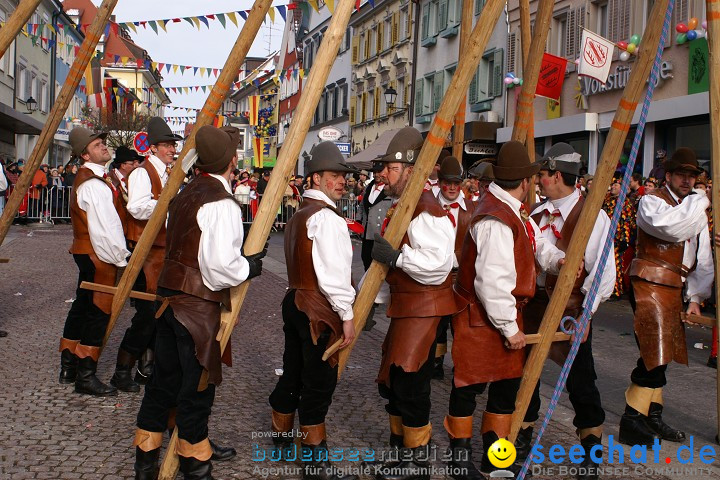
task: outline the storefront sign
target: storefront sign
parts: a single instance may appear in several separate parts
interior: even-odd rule
[[[336,145],[340,151],[343,155],[350,155],[350,147],[351,149],[350,143],[341,143],[335,142]]]
[[[327,127],[322,129],[318,133],[318,137],[320,141],[337,141],[340,137],[344,135],[340,129],[333,127]]]
[[[69,136],[70,130],[62,129],[58,129],[55,134],[54,137],[55,140],[69,142]]]
[[[464,149],[465,153],[472,154],[493,155],[497,155],[497,146],[494,144],[489,144],[477,142],[469,142],[465,144]]]
[[[586,96],[617,90],[623,90],[627,84],[632,70],[628,64],[619,64],[609,76],[607,81],[604,85],[597,80],[587,77],[582,77],[580,81],[581,87],[581,93]],[[672,78],[672,72],[673,66],[671,62],[667,61],[663,61],[661,65],[660,71],[655,88],[661,80]]]
[[[707,40],[706,38],[700,38],[689,42],[689,58],[688,85],[688,94],[692,94],[709,91],[709,54]]]

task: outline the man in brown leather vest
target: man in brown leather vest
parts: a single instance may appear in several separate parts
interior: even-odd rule
[[[448,415],[444,423],[449,436],[453,456],[451,466],[468,472],[453,478],[474,480],[483,478],[471,460],[472,425],[477,396],[490,383],[488,398],[481,429],[484,452],[481,467],[483,474],[495,470],[488,457],[488,450],[495,441],[508,436],[525,360],[525,340],[523,320],[523,306],[535,295],[536,261],[542,270],[557,274],[564,258],[564,253],[543,239],[522,202],[533,185],[530,177],[539,171],[539,165],[530,161],[525,147],[520,142],[510,141],[500,149],[497,165],[493,167],[495,179],[481,200],[470,223],[459,262],[460,266],[454,287],[460,312],[453,317],[453,338],[452,355],[455,368]],[[517,463],[511,470],[519,470]]]
[[[157,478],[159,452],[171,409],[177,407],[175,420],[179,439],[177,449],[181,469],[186,479],[211,480],[213,448],[208,438],[208,419],[214,399],[215,389],[222,381],[220,345],[216,338],[220,325],[221,310],[230,308],[230,289],[260,274],[265,251],[247,257],[243,252],[243,226],[240,206],[230,192],[229,177],[237,162],[236,150],[240,137],[238,128],[202,126],[197,132],[196,141],[199,158],[196,165],[202,173],[174,198],[169,207],[167,252],[158,282],[158,294],[165,297],[161,316],[157,320],[156,356],[155,371],[148,384],[137,419],[135,480],[149,480]],[[200,384],[203,374],[207,374],[207,384]]]
[[[289,285],[282,307],[285,346],[283,358],[283,373],[269,399],[272,410],[272,427],[275,443],[280,446],[289,446],[293,438],[280,435],[293,431],[295,412],[298,412],[304,461],[303,478],[321,480],[353,479],[358,477],[337,475],[331,471],[327,456],[325,420],[337,381],[337,353],[324,362],[322,357],[327,346],[344,336],[342,347],[348,346],[355,336],[352,305],[356,296],[351,281],[352,247],[346,222],[334,206],[343,195],[345,184],[344,174],[354,171],[347,166],[339,149],[333,142],[326,141],[315,146],[304,170],[311,179],[311,188],[305,190],[301,206],[288,223],[285,232],[285,253]]]
[[[148,140],[152,152],[140,166],[128,176],[127,229],[127,239],[131,250],[138,241],[148,220],[152,214],[159,197],[169,176],[169,171],[176,152],[176,141],[183,139],[172,132],[168,125],[160,117],[151,117],[148,126]],[[135,363],[147,350],[152,348],[155,323],[153,302],[135,299],[136,314],[132,318],[130,327],[126,330],[117,355],[116,370],[110,382],[120,390],[128,392],[138,392],[140,388],[137,382],[145,383],[147,378],[140,374],[147,373],[148,367],[141,365],[135,382],[132,378],[132,373]],[[133,288],[134,290],[155,293],[157,289],[157,280],[160,273],[165,252],[166,236],[164,224],[154,241],[146,260]]]
[[[459,161],[454,156],[448,156],[443,159],[438,175],[439,192],[436,198],[440,204],[448,213],[452,221],[455,233],[453,272],[457,272],[458,260],[469,224],[477,204],[465,196],[461,188],[462,178],[462,168]],[[448,315],[443,317],[438,327],[437,342],[435,355],[433,379],[444,379],[443,365],[445,353],[447,352],[447,330],[452,317]]]
[[[120,146],[116,149],[115,158],[111,165],[109,176],[115,188],[121,191],[124,208],[126,209],[128,198],[127,181],[131,172],[136,169],[145,158],[136,152],[136,151],[124,146]]]
[[[95,375],[101,347],[110,314],[112,295],[79,288],[81,281],[87,281],[114,286],[118,267],[125,267],[129,252],[126,248],[122,222],[119,213],[122,209],[118,193],[106,177],[104,165],[111,158],[104,141],[106,133],[94,133],[77,126],[70,134],[70,142],[74,155],[84,163],[78,171],[70,201],[70,210],[73,229],[73,243],[70,250],[79,269],[78,287],[75,299],[68,314],[60,344],[61,362],[60,383],[75,383],[75,392],[99,396],[117,395],[116,389],[99,381]]]
[[[397,464],[385,464],[378,478],[399,480],[429,478],[429,467],[425,459],[432,428],[429,421],[430,407],[430,386],[434,362],[437,330],[441,317],[454,313],[456,309],[452,294],[450,272],[453,266],[454,230],[447,211],[442,208],[430,191],[423,191],[414,212],[412,220],[398,250],[392,248],[382,236],[376,235],[372,253],[373,259],[390,267],[386,279],[391,291],[387,316],[391,319],[382,350],[382,361],[377,380],[381,396],[389,401],[385,408],[390,415],[391,446],[407,448],[409,459]],[[405,127],[396,134],[389,144],[385,154],[374,161],[383,163],[383,169],[377,173],[378,180],[384,183],[386,193],[397,201],[406,187],[416,159],[423,144],[423,138],[415,128]],[[386,223],[392,222],[392,206],[388,211]],[[380,303],[387,303],[387,299],[379,298]]]
[[[637,219],[638,237],[636,254],[629,271],[632,289],[631,304],[634,310],[634,330],[641,355],[631,375],[631,384],[626,392],[626,408],[620,422],[619,442],[630,444],[652,444],[659,439],[680,442],[685,441],[685,434],[665,424],[662,419],[662,388],[666,383],[665,371],[671,360],[688,365],[684,327],[680,318],[683,307],[683,285],[685,289],[684,299],[689,302],[687,313],[700,314],[700,303],[710,296],[713,279],[713,261],[705,211],[710,203],[703,190],[693,190],[697,176],[701,172],[694,151],[682,146],[664,164],[666,185],[639,198]]]
[[[584,198],[576,185],[582,164],[580,155],[568,143],[557,143],[550,148],[541,160],[540,172],[536,177],[536,183],[546,200],[534,206],[530,215],[539,227],[541,235],[562,251],[567,251],[584,205]],[[582,479],[597,479],[597,465],[588,454],[593,446],[601,444],[602,431],[605,415],[601,402],[600,394],[595,383],[596,376],[592,352],[592,324],[589,324],[569,373],[566,386],[575,412],[573,423],[586,454],[578,469],[577,478]],[[563,316],[579,319],[585,306],[585,295],[590,289],[600,267],[600,260],[610,225],[610,220],[604,210],[600,210],[585,250],[583,271],[576,281]],[[541,273],[537,278],[537,286],[535,295],[523,310],[526,333],[537,333],[555,284],[557,276]],[[531,445],[534,424],[541,408],[539,383],[535,390],[516,442],[518,456],[525,457]],[[611,253],[606,262],[593,305],[587,306],[593,314],[601,302],[612,296],[615,280],[615,268]],[[550,357],[562,367],[570,348],[570,342],[556,342],[551,346]]]

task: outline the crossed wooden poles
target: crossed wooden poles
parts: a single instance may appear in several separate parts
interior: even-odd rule
[[[538,342],[530,353],[516,404],[511,440],[515,439],[552,342],[567,338],[556,332],[570,294],[585,248],[631,123],[632,117],[649,73],[668,0],[658,0],[654,4],[632,74],[618,107],[594,180],[595,185],[585,203],[585,212],[578,223],[560,275],[538,333]],[[246,254],[261,252],[268,236],[288,178],[292,172],[323,87],[336,56],[354,6],[350,0],[342,0],[336,9],[305,87],[284,145],[245,243]],[[394,219],[384,236],[396,248],[409,225],[413,211],[449,130],[505,2],[501,0],[488,0],[476,25],[466,40],[463,54],[414,167],[413,173],[395,211]],[[0,220],[0,243],[5,236],[14,215],[69,103],[117,0],[104,0],[82,46],[48,121]],[[539,1],[534,33],[524,65],[524,81],[518,103],[512,138],[522,142],[528,139],[531,127],[534,94],[554,2]],[[108,334],[128,297],[152,243],[165,219],[169,203],[178,191],[185,173],[182,168],[175,167],[116,290]],[[196,126],[209,124],[229,92],[229,88],[270,6],[270,0],[256,0],[247,21],[219,78],[199,116]],[[339,374],[343,371],[351,351],[359,336],[374,299],[387,272],[387,267],[373,261],[353,308],[357,335],[353,343],[341,352]],[[236,322],[248,287],[246,282],[232,290],[232,310],[223,313],[218,340],[223,351]],[[720,0],[707,0],[712,72],[720,72],[720,61],[711,53],[719,51],[712,35],[720,18]],[[178,468],[174,445],[178,438],[175,431],[160,473],[160,479],[174,478]],[[714,75],[711,80],[711,103],[713,130],[717,129],[720,89]],[[186,142],[178,162],[182,164],[195,144],[195,129]],[[714,159],[720,155],[720,135],[713,135]],[[714,203],[720,199],[720,182],[714,182]],[[38,0],[23,0],[21,7],[37,4]],[[4,36],[5,26],[0,32],[0,49]]]

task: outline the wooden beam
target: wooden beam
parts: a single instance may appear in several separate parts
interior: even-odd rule
[[[345,34],[354,6],[353,2],[345,1],[337,4],[329,25],[325,33],[309,76],[303,87],[301,97],[290,124],[290,128],[284,142],[271,176],[243,247],[246,254],[254,254],[262,251],[276,217],[278,208],[282,200],[288,180],[294,169],[315,110]],[[221,314],[220,330],[216,338],[220,344],[221,352],[224,352],[233,328],[238,321],[239,314],[249,286],[247,281],[231,290],[231,309]],[[175,429],[169,445],[163,462],[160,472],[159,480],[169,480],[174,478],[177,473],[177,455],[175,454],[177,442],[177,429]],[[207,383],[207,371],[199,383]]]
[[[105,345],[122,309],[150,251],[153,242],[165,222],[170,201],[174,198],[184,181],[186,172],[181,166],[186,167],[185,157],[194,152],[196,133],[199,127],[211,124],[228,95],[236,77],[271,5],[271,0],[256,0],[221,72],[202,109],[199,114],[195,125],[189,137],[185,141],[176,163],[165,186],[134,250],[128,265],[117,286],[118,290],[113,300],[111,315],[103,344]]]
[[[712,187],[712,204],[714,225],[719,225],[720,217],[720,4],[715,0],[706,0],[707,35],[709,51],[709,76],[710,84],[709,88],[710,106],[709,110],[711,129],[711,176],[715,178]],[[714,248],[715,270],[715,281],[714,285],[716,298],[720,298],[720,263],[719,259],[720,249],[716,244]],[[717,391],[717,430],[720,435],[720,369],[716,371]],[[715,327],[720,331],[720,315],[717,316]],[[720,334],[715,341],[720,342]]]
[[[9,259],[5,258],[0,258],[0,263],[9,263]]]
[[[393,247],[397,248],[410,223],[414,210],[430,172],[435,165],[435,161],[453,124],[453,118],[465,94],[489,39],[503,9],[504,0],[488,0],[470,36],[464,55],[460,57],[458,65],[415,164],[411,176],[395,210],[384,236]],[[338,375],[341,375],[347,363],[349,355],[360,336],[368,314],[387,272],[387,266],[374,261],[365,276],[363,285],[356,298],[353,308],[356,336],[352,343],[339,353],[339,362]],[[339,343],[330,347],[337,350]]]
[[[37,8],[42,0],[21,0],[13,13],[2,28],[0,30],[0,58],[1,58],[25,25],[26,25],[32,14]]]
[[[115,295],[117,291],[117,287],[113,287],[106,285],[90,282],[82,281],[79,288],[104,293]],[[130,298],[133,298],[142,300],[151,301],[162,300],[163,298],[151,293],[141,292],[132,290],[130,293]]]
[[[85,37],[64,84],[49,114],[46,122],[34,148],[6,204],[0,220],[0,245],[3,242],[18,209],[30,185],[35,173],[39,167],[69,106],[77,88],[84,74],[86,67],[95,53],[95,49],[113,10],[118,0],[103,0],[92,23],[86,32]]]
[[[452,154],[462,165],[462,161],[464,146],[464,141],[467,95],[464,95],[459,104],[454,120],[453,141]],[[460,29],[459,54],[458,59],[462,56],[467,44],[468,39],[471,33],[474,4],[474,0],[463,0],[462,7]]]
[[[530,13],[529,0],[519,0],[520,22],[520,27],[522,55],[521,59],[523,67],[523,75],[524,77],[530,53],[531,37]],[[534,109],[531,109],[529,113],[526,141],[525,142],[529,157],[531,161],[535,161],[534,130]],[[534,175],[533,178],[533,183],[528,192],[526,203],[531,206],[536,203],[536,198],[534,182]]]
[[[591,189],[576,227],[553,293],[538,332],[541,336],[541,341],[531,351],[527,359],[521,385],[517,397],[509,441],[514,441],[520,428],[529,403],[551,346],[551,339],[549,335],[555,333],[561,319],[582,261],[587,243],[611,180],[631,124],[637,104],[644,90],[655,56],[666,10],[668,5],[668,0],[656,0],[653,6],[634,66],[611,125]],[[541,8],[545,5],[554,2],[541,2]]]

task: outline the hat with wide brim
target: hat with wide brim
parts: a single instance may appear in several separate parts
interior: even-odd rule
[[[670,159],[663,162],[663,166],[666,173],[671,173],[680,170],[689,171],[698,174],[705,172],[699,166],[695,152],[691,149],[687,147],[679,147],[673,154]]]
[[[528,178],[538,173],[540,169],[540,163],[530,161],[526,147],[521,143],[517,141],[511,141],[504,144],[499,151],[497,164],[493,166],[493,172],[496,180],[514,181]]]
[[[462,167],[456,157],[450,155],[445,157],[442,161],[438,175],[439,180],[450,182],[462,182]]]
[[[112,164],[118,165],[126,162],[139,161],[143,161],[145,158],[134,150],[131,149],[125,146],[119,146],[116,150],[115,154],[115,158]]]
[[[238,128],[227,126],[219,128],[207,125],[199,128],[195,137],[198,156],[195,167],[207,173],[213,173],[215,174],[225,172],[228,166],[237,153],[237,147],[240,141],[240,133]]]
[[[576,152],[568,143],[560,142],[553,145],[540,160],[540,170],[558,171],[570,175],[579,176],[582,165],[581,160],[581,155]]]
[[[326,171],[346,173],[356,173],[357,170],[347,165],[344,157],[335,143],[331,141],[324,141],[314,146],[311,152],[311,158],[305,162],[305,171],[308,175],[319,172]]]
[[[493,163],[486,161],[479,161],[474,164],[468,171],[468,175],[476,178],[480,180],[494,180],[495,178],[493,170]]]
[[[389,163],[394,162],[414,164],[422,147],[424,140],[420,132],[413,127],[408,126],[401,129],[396,133],[388,145],[386,153],[378,156],[373,162]]]
[[[90,143],[99,138],[104,139],[108,136],[107,132],[98,132],[94,133],[87,129],[82,127],[76,127],[69,133],[69,141],[74,155],[79,157]]]
[[[180,135],[174,134],[166,122],[160,117],[153,117],[149,120],[147,129],[148,139],[148,143],[151,145],[155,145],[162,142],[176,142],[184,139]]]

